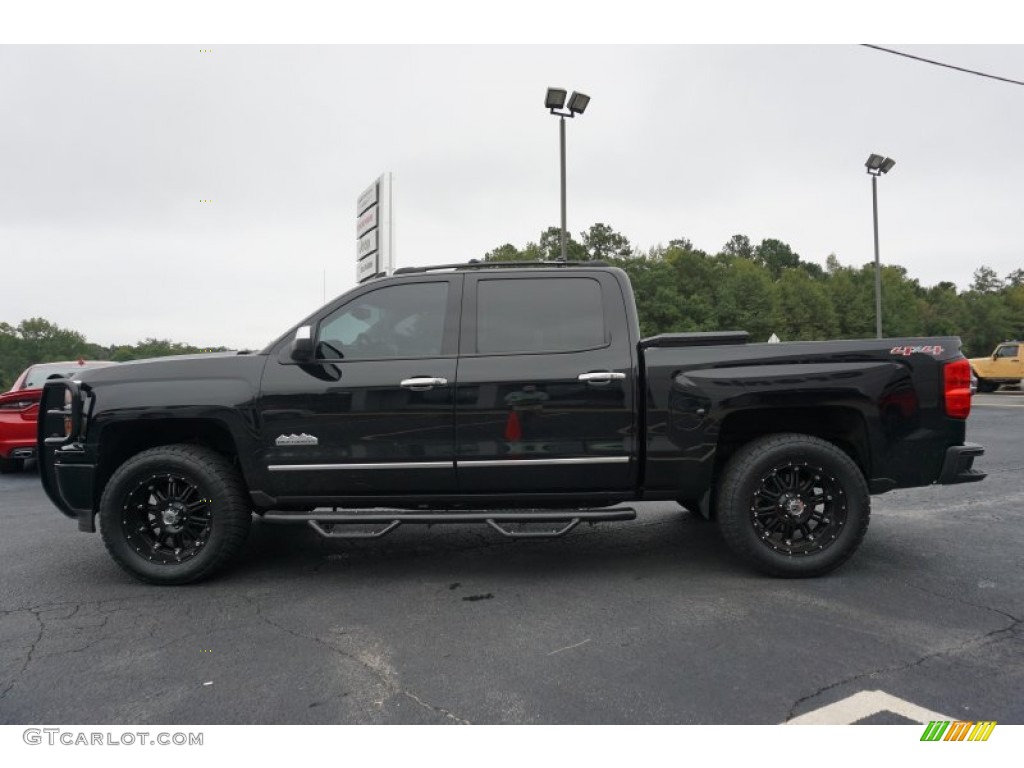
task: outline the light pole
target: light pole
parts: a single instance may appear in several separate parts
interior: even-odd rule
[[[879,249],[878,226],[877,179],[879,175],[887,173],[895,164],[895,160],[876,154],[871,154],[866,162],[867,173],[872,176],[872,185],[875,263],[875,304],[876,326],[876,338],[882,339],[881,290],[881,279]]]
[[[566,157],[565,118],[583,114],[590,101],[590,96],[574,91],[566,104],[567,90],[548,87],[544,105],[551,113],[560,117],[560,157],[561,179],[561,261],[567,261],[566,197]]]

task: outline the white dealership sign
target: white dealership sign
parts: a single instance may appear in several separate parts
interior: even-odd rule
[[[358,196],[356,209],[357,221],[356,226],[357,248],[357,282],[362,283],[377,277],[391,274],[394,268],[394,253],[392,201],[392,178],[390,173],[384,173]]]

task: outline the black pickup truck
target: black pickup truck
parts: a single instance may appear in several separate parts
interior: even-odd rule
[[[97,513],[104,542],[115,561],[141,580],[168,585],[197,581],[218,571],[241,550],[254,513],[267,521],[306,523],[328,537],[380,536],[405,523],[485,523],[508,536],[563,535],[578,523],[635,518],[629,501],[672,500],[716,522],[730,547],[758,569],[776,576],[813,576],[829,572],[853,555],[868,529],[870,496],[897,488],[982,480],[986,476],[971,465],[984,449],[963,441],[971,403],[970,370],[957,337],[751,344],[744,332],[670,334],[641,339],[631,285],[624,271],[593,263],[507,265],[471,264],[405,269],[358,287],[309,316],[259,353],[183,356],[124,364],[46,383],[38,425],[39,473],[48,496],[82,531],[94,531]]]

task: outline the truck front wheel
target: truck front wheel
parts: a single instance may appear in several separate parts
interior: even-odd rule
[[[200,581],[226,566],[242,550],[251,522],[250,505],[243,481],[239,473],[224,456],[206,447],[194,445],[167,445],[146,450],[130,458],[115,471],[104,489],[99,510],[101,534],[110,555],[124,569],[140,580],[153,584],[172,585]]]
[[[778,577],[810,577],[824,574],[843,564],[858,548],[867,530],[870,513],[870,497],[864,477],[855,462],[840,448],[822,439],[802,434],[776,434],[755,439],[741,448],[729,459],[719,480],[717,515],[719,527],[730,548],[761,571]]]

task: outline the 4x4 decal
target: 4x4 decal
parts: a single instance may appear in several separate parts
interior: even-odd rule
[[[929,354],[938,357],[944,352],[944,347],[937,345],[924,345],[922,346],[898,346],[894,347],[890,350],[890,354],[896,355],[909,356],[915,353]]]

